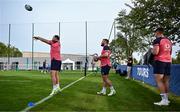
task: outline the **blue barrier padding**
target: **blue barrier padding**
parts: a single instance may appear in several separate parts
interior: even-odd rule
[[[171,70],[170,83],[170,91],[179,96],[180,96],[180,64],[174,64],[171,66]]]
[[[153,69],[152,66],[142,65],[135,65],[137,66],[133,66],[132,70],[131,75],[134,79],[143,81],[144,82],[153,86],[156,86],[156,84],[153,73]]]
[[[156,86],[156,83],[153,72],[153,68],[152,66],[142,65],[137,65],[132,67],[131,75],[134,79],[142,81],[153,86]],[[170,85],[170,91],[176,95],[180,96],[180,64],[173,64],[171,67],[171,68],[170,83],[169,81]],[[118,65],[116,70],[126,70],[127,68],[127,66],[125,65]]]
[[[117,65],[117,66],[116,70],[127,71],[127,65]]]

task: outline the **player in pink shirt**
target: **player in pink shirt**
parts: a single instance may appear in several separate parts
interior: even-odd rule
[[[153,65],[155,77],[157,84],[158,87],[160,91],[160,95],[162,99],[160,102],[153,103],[156,105],[160,105],[159,106],[165,105],[165,106],[169,105],[170,101],[168,100],[169,84],[169,80],[171,67],[171,63],[172,59],[171,58],[172,48],[172,44],[170,40],[166,37],[163,34],[163,28],[157,28],[155,32],[156,39],[154,40],[153,45],[152,53],[154,54],[154,63]]]
[[[103,48],[101,54],[98,58],[101,62],[101,71],[103,83],[103,87],[101,91],[96,93],[99,95],[102,94],[102,95],[106,95],[106,87],[109,86],[111,91],[110,92],[108,95],[109,96],[111,96],[115,94],[116,92],[113,86],[111,81],[110,81],[108,77],[110,69],[111,69],[111,63],[110,59],[111,51],[108,45],[109,44],[109,40],[107,39],[103,39],[101,43],[101,45]]]
[[[36,37],[38,36],[33,37],[34,39],[39,40],[49,45],[50,45],[51,49],[50,51],[51,61],[51,78],[53,86],[53,87],[52,91],[50,95],[53,95],[60,91],[59,78],[59,72],[61,69],[61,56],[60,52],[61,46],[59,39],[59,36],[58,35],[54,35],[52,39],[53,40],[47,40],[41,37]]]

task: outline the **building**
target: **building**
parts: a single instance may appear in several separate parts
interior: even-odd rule
[[[8,57],[0,58],[0,69],[16,69],[27,70],[34,69],[32,70],[37,70],[43,66],[43,63],[46,59],[46,66],[49,67],[50,67],[50,55],[49,53],[41,52],[35,52],[33,53],[34,57],[32,61],[32,52],[23,52],[23,56],[21,57],[11,57],[10,60],[10,65],[8,66]],[[62,54],[62,70],[80,70],[84,69],[86,60],[86,56],[85,55],[73,54]],[[89,55],[87,58],[88,63],[87,65],[89,70],[91,70],[94,65],[92,62],[93,57]],[[98,66],[99,64],[100,63],[96,63],[95,66]],[[33,65],[32,63],[33,60]]]

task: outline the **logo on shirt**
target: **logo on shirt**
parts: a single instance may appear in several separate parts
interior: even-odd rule
[[[165,44],[164,48],[165,46],[165,51],[167,51],[171,49],[171,48],[170,44]]]

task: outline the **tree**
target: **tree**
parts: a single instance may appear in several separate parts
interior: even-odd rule
[[[8,53],[8,50],[6,45],[0,42],[0,57],[6,57]]]
[[[126,40],[124,38],[120,37],[116,38],[118,39],[111,40],[113,41],[110,43],[110,46],[112,54],[111,58],[112,62],[116,63],[120,63],[120,61],[128,57],[127,56],[126,53],[127,55],[127,49],[126,51],[127,47]]]
[[[176,43],[180,43],[180,15],[180,1],[178,0],[132,0],[133,6],[127,5],[128,6],[132,9],[131,10],[128,16],[131,18],[131,23],[133,23],[135,28],[135,29],[139,29],[145,33],[142,33],[142,36],[152,34],[153,32],[156,28],[161,26],[162,27],[165,29],[165,35],[169,37],[170,39]]]
[[[180,64],[180,52],[178,51],[176,55],[176,58],[172,60],[174,61],[171,63],[176,64]]]
[[[124,54],[118,55],[117,51],[113,50],[112,52],[114,56],[114,57],[117,56],[123,58],[126,56],[132,55],[133,52],[142,52],[146,51],[149,46],[152,45],[152,41],[154,36],[154,30],[158,27],[163,27],[165,30],[165,35],[168,36],[173,42],[175,46],[176,43],[180,43],[180,14],[180,1],[178,0],[132,0],[132,6],[128,4],[126,4],[127,6],[131,8],[131,10],[129,14],[127,14],[125,10],[120,11],[116,20],[117,24],[118,34],[118,38],[111,43],[111,47],[114,48],[118,49]]]
[[[113,40],[110,44],[110,46],[112,50],[112,54],[113,60],[117,62],[119,60],[127,59],[128,56],[132,56],[133,52],[144,52],[147,48],[149,44],[149,42],[147,42],[147,39],[143,39],[145,38],[141,36],[141,30],[134,29],[134,25],[135,24],[131,23],[131,19],[126,12],[126,10],[121,10],[123,11],[119,12],[117,19],[116,17],[116,21],[118,32],[117,39]]]
[[[9,53],[10,57],[22,57],[22,53],[18,50],[20,49],[13,47],[15,46],[10,46],[10,48],[6,45],[4,43],[0,42],[0,57],[7,57]]]

